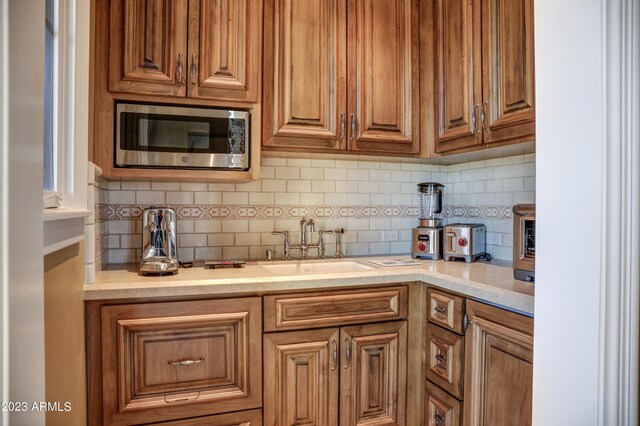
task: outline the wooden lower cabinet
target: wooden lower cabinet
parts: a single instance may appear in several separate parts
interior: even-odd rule
[[[528,317],[484,304],[467,300],[467,314],[470,322],[466,332],[466,348],[464,425],[469,426],[531,426],[532,404],[533,318]]]
[[[264,426],[288,426],[304,424],[353,426],[366,424],[387,425],[405,425],[405,415],[407,322],[403,321],[314,330],[264,334]]]
[[[230,299],[108,305],[90,305],[86,313],[90,326],[98,325],[94,318],[99,315],[100,341],[90,334],[88,339],[89,399],[89,424],[121,425],[142,424],[174,420],[260,408],[262,403],[261,322],[261,297]],[[203,423],[219,425],[248,425],[259,421],[255,416],[246,421],[226,423]]]
[[[439,388],[432,383],[427,381],[426,384],[426,395],[424,419],[424,426],[459,426],[461,423],[461,402],[456,399]]]
[[[262,426],[262,410],[260,409],[247,411],[230,413],[212,416],[201,417],[190,419],[167,422],[157,423],[158,426]]]

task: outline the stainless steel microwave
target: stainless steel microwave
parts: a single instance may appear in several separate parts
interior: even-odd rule
[[[247,170],[249,166],[250,139],[249,112],[245,111],[187,107],[118,103],[116,107],[116,127],[115,131],[116,155],[116,166],[138,168],[172,168],[234,170]]]

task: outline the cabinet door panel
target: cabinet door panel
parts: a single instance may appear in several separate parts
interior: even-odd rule
[[[189,96],[196,98],[207,98],[257,102],[258,96],[260,65],[262,0],[191,0],[189,4],[189,65],[188,69],[189,83]]]
[[[264,426],[285,426],[302,425],[331,426],[337,424],[338,412],[338,347],[339,330],[335,328],[319,330],[264,334],[264,362],[265,380],[264,399]]]
[[[360,326],[342,327],[340,336],[343,368],[341,368],[341,393],[340,426],[352,426],[365,424],[388,425],[403,425],[405,420],[406,361],[407,326],[406,320],[388,323],[374,324]]]
[[[346,26],[346,2],[337,0],[265,0],[264,85],[264,126],[263,144],[267,147],[281,147],[326,150],[341,150],[344,144],[344,133],[341,118],[346,111],[346,54],[345,50]]]
[[[480,118],[480,108],[482,92],[480,45],[480,21],[480,2],[464,0],[435,0],[436,79],[436,114],[437,120],[436,151],[441,152],[482,144],[482,134],[477,130],[481,127]]]
[[[483,86],[487,126],[489,131],[484,134],[485,143],[499,142],[512,139],[533,138],[535,130],[534,122],[535,118],[534,99],[535,95],[534,82],[534,63],[533,0],[483,0],[482,6],[483,36],[483,73],[484,79]]]
[[[101,311],[102,331],[102,360],[104,424],[134,424],[183,418],[260,407],[262,374],[260,360],[261,308],[260,297],[219,300],[117,305],[104,306]]]
[[[350,144],[349,149],[359,151],[378,151],[396,153],[419,153],[418,116],[418,99],[416,95],[418,87],[418,67],[417,54],[419,43],[418,20],[418,6],[416,0],[358,0],[350,3],[352,7],[349,11],[348,35],[349,53],[349,114],[354,113],[356,121],[352,127],[350,122]]]
[[[432,383],[427,381],[426,388],[426,397],[424,411],[424,426],[459,426],[461,423],[461,403],[456,399],[442,390]]]
[[[531,426],[532,399],[533,319],[476,302],[467,302],[467,313],[470,323],[466,336],[466,347],[464,424],[472,426],[486,425],[497,426]]]
[[[109,89],[114,92],[122,92],[184,96],[186,84],[181,79],[179,63],[182,57],[182,77],[186,78],[187,30],[187,0],[116,0],[111,2],[110,29],[110,52]]]

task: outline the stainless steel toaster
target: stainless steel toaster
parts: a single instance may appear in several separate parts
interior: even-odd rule
[[[443,260],[448,261],[455,259],[463,259],[468,263],[474,262],[480,257],[484,256],[486,252],[486,227],[482,224],[461,224],[449,224],[444,227],[444,247]]]

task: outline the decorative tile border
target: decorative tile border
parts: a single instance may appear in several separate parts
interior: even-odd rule
[[[247,205],[168,205],[168,207],[175,209],[179,220],[236,219],[290,219],[306,217],[339,219],[346,218],[366,219],[373,218],[418,218],[418,207],[414,206],[314,206],[269,206]],[[509,219],[513,217],[512,206],[497,205],[499,206],[445,206],[441,218]],[[100,204],[98,217],[107,220],[123,220],[140,218],[143,211],[149,205],[108,205]]]

